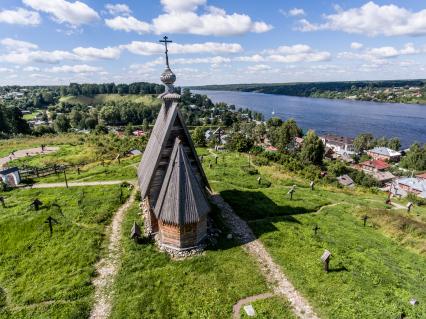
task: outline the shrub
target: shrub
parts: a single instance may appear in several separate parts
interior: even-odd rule
[[[252,166],[241,166],[241,169],[246,173],[250,175],[255,175],[259,174],[258,170]]]

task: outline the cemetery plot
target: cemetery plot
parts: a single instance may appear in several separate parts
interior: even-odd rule
[[[257,175],[245,174],[231,174],[248,158],[232,153],[220,153],[228,167],[233,167],[230,174],[220,162],[210,168],[208,163],[214,161],[213,157],[204,159],[203,165],[213,188],[218,191],[242,218],[248,221],[249,225],[298,290],[307,298],[319,316],[323,318],[396,318],[403,313],[409,318],[422,318],[426,312],[426,285],[423,279],[426,267],[425,250],[426,207],[415,206],[408,213],[404,201],[398,201],[405,209],[389,209],[385,204],[386,194],[360,190],[343,190],[317,182],[313,191],[309,181],[280,170],[279,166],[256,166]],[[321,258],[325,250],[329,250],[332,254],[326,273]],[[258,176],[271,182],[270,187],[253,187]],[[296,187],[291,200],[288,192],[295,183]],[[364,228],[364,215],[368,217]],[[414,299],[418,302],[413,305],[410,301]],[[258,312],[254,303],[253,308]]]
[[[0,231],[1,235],[0,256],[0,318],[82,318],[88,316],[93,300],[93,287],[90,282],[94,274],[95,264],[101,255],[105,229],[115,211],[129,195],[129,190],[118,185],[113,186],[101,186],[28,190],[16,190],[2,193],[7,208],[0,207]],[[37,200],[37,204],[30,205]]]

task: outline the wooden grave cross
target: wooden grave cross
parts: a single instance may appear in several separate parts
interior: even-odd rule
[[[318,230],[321,228],[317,225],[315,225],[313,229],[314,230],[314,234],[316,237]]]
[[[137,243],[139,239],[141,236],[141,230],[139,225],[135,222],[134,223],[131,230],[130,238],[134,240]]]
[[[364,228],[366,225],[366,223],[369,217],[370,216],[364,215],[363,218],[362,217]]]
[[[46,219],[45,223],[48,223],[49,224],[50,236],[52,236],[53,232],[53,222],[54,224],[58,224],[58,223],[55,219],[50,216]]]

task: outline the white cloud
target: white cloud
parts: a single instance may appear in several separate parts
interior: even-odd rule
[[[0,44],[4,46],[9,50],[14,51],[25,51],[33,49],[37,49],[38,47],[36,44],[24,41],[14,39],[10,38],[5,38],[1,40],[0,39]]]
[[[136,32],[140,34],[147,33],[151,31],[151,27],[150,24],[139,20],[131,16],[126,17],[120,16],[110,19],[105,19],[105,22],[107,26],[114,30],[120,30],[128,32]]]
[[[83,58],[94,59],[117,59],[120,57],[121,53],[121,49],[117,47],[107,47],[102,49],[90,47],[85,48],[83,47],[78,47],[74,49],[73,48],[73,52],[79,56]]]
[[[307,53],[289,54],[286,55],[274,54],[267,57],[267,60],[275,62],[287,63],[306,62],[314,62],[327,61],[331,59],[331,54],[328,52],[323,51],[325,52],[311,52]]]
[[[262,33],[270,30],[273,27],[263,22],[253,22],[251,18],[247,15],[234,13],[234,14],[229,15],[223,12],[211,12],[211,11],[201,15],[194,12],[172,12],[161,15],[153,20],[153,28],[156,34],[169,33],[183,33],[201,35],[227,36],[244,34],[249,32]]]
[[[309,46],[304,44],[298,44],[290,46],[281,46],[277,48],[273,49],[265,50],[263,54],[268,54],[270,55],[264,60],[284,63],[307,62],[313,62],[326,61],[331,59],[331,54],[326,51],[317,51],[313,49]]]
[[[265,59],[262,55],[258,54],[253,54],[255,55],[247,56],[243,56],[237,57],[234,59],[235,61],[248,62],[261,62],[265,60]]]
[[[128,6],[129,5],[123,4],[106,4],[105,7],[110,14],[113,15],[117,15],[121,14],[126,15],[130,15],[132,12]]]
[[[8,68],[0,67],[0,73],[14,73],[14,70],[10,68]]]
[[[383,62],[384,64],[385,59],[394,58],[401,56],[418,54],[426,52],[425,48],[420,49],[415,47],[412,43],[406,43],[403,48],[399,49],[391,46],[387,46],[375,48],[366,49],[361,52],[342,52],[338,54],[338,57],[344,59],[354,59],[365,60],[377,63]]]
[[[213,64],[218,65],[223,63],[227,63],[231,62],[231,59],[226,57],[216,56],[214,57],[194,58],[185,58],[175,59],[173,60],[173,64]]]
[[[73,26],[78,26],[83,24],[87,24],[95,21],[99,19],[99,16],[97,12],[84,3],[79,1],[71,2],[63,0],[23,0],[23,3],[32,8],[39,11],[45,12],[51,14],[54,20],[59,23],[67,23]]]
[[[357,50],[362,48],[363,46],[363,44],[358,42],[352,42],[350,46],[352,50],[353,49]]]
[[[333,30],[350,33],[354,33],[363,34],[371,36],[383,35],[388,36],[394,36],[409,35],[413,36],[420,35],[426,35],[426,9],[415,12],[409,10],[392,4],[380,6],[371,1],[358,8],[352,8],[345,11],[338,7],[335,14],[325,15],[326,22],[319,24],[314,24],[304,19],[299,21],[300,25],[298,29],[302,31]]]
[[[91,66],[84,64],[82,65],[65,65],[57,67],[54,67],[47,70],[48,72],[57,73],[93,73],[102,71],[102,68]]]
[[[257,72],[268,71],[272,69],[269,65],[261,64],[255,64],[257,65],[250,66],[247,68],[248,72],[253,73]]]
[[[19,8],[15,10],[6,10],[0,11],[0,23],[16,24],[23,25],[28,25],[33,26],[38,25],[41,23],[41,19],[40,15],[36,12],[27,10],[22,8]]]
[[[128,32],[132,32],[144,33],[153,32],[157,34],[172,33],[181,33],[201,35],[227,36],[232,35],[241,35],[249,32],[262,33],[271,30],[273,26],[261,21],[253,21],[248,15],[235,13],[231,14],[227,14],[225,10],[212,6],[206,6],[203,14],[198,14],[197,9],[202,5],[207,5],[207,0],[161,0],[165,13],[164,13],[153,19],[151,23],[139,20],[131,16],[126,17],[120,16],[110,19],[105,19],[106,25],[115,30],[122,30]]]
[[[169,46],[169,52],[172,54],[179,54],[202,53],[236,53],[242,51],[241,45],[236,43],[227,43],[209,42],[204,43],[185,44],[171,43]],[[164,47],[161,43],[149,42],[134,41],[129,44],[120,46],[120,48],[124,48],[135,54],[144,55],[148,55],[159,54],[164,52]]]
[[[80,60],[80,57],[72,53],[65,51],[58,50],[52,51],[41,51],[36,51],[12,52],[11,53],[0,55],[0,62],[3,62],[15,64],[27,64],[35,62],[36,63],[44,63],[53,64],[58,63],[64,60]]]
[[[167,12],[179,12],[192,11],[196,10],[199,6],[207,4],[207,0],[161,0],[161,4],[164,6],[164,10]]]
[[[32,66],[27,66],[29,67],[25,67],[23,70],[23,71],[28,72],[36,72],[40,71],[40,68]]]
[[[290,10],[289,10],[288,14],[291,16],[304,16],[306,14],[304,10],[300,8],[294,8]]]
[[[310,46],[303,44],[295,44],[297,45],[287,46],[281,46],[275,49],[271,49],[263,51],[266,53],[273,54],[295,54],[312,52],[312,48]]]

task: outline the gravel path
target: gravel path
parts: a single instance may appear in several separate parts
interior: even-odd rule
[[[120,243],[121,237],[121,227],[125,214],[134,202],[137,189],[135,187],[125,204],[120,207],[114,216],[111,224],[108,228],[109,238],[108,252],[106,256],[101,259],[96,265],[96,271],[98,275],[93,281],[95,288],[95,302],[90,315],[90,319],[105,319],[109,317],[112,306],[112,292],[111,292],[113,283],[118,270],[118,267],[121,256],[121,247]]]
[[[14,155],[10,155],[5,157],[0,158],[0,167],[1,167],[9,162],[9,161],[25,157],[28,155],[29,156],[43,155],[55,152],[59,150],[59,147],[52,147],[46,146],[43,152],[42,153],[41,147],[28,149],[20,150],[14,152]]]
[[[261,242],[255,236],[245,221],[238,217],[229,204],[225,202],[221,196],[217,195],[212,195],[212,201],[220,208],[222,217],[228,226],[243,245],[242,247],[251,255],[255,257],[259,264],[261,270],[266,279],[272,286],[275,293],[285,296],[289,301],[294,312],[299,318],[306,319],[319,319],[307,301],[295,288],[281,270],[280,266],[275,263]]]
[[[258,300],[270,298],[274,296],[272,293],[262,293],[264,294],[260,294],[252,296],[239,300],[233,307],[233,318],[236,319],[240,318],[240,314],[241,308],[245,305],[253,302]]]

